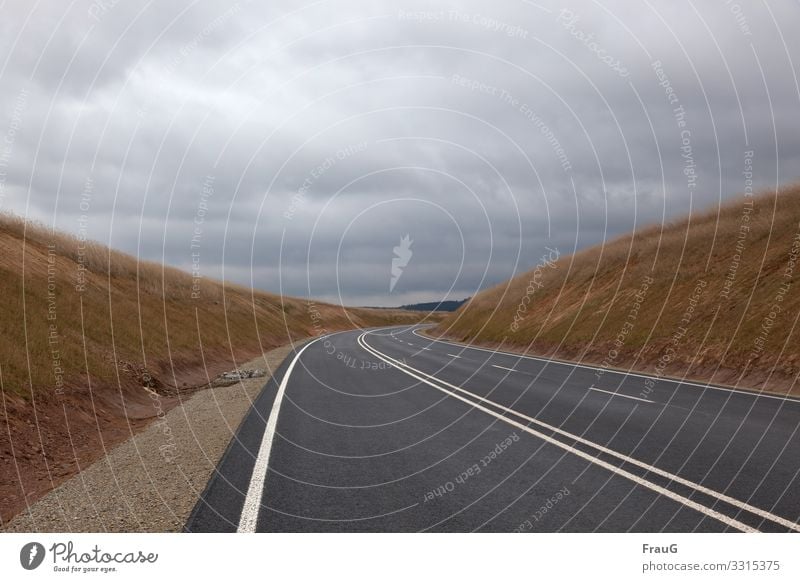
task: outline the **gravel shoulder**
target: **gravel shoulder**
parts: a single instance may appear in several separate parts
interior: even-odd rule
[[[206,389],[190,396],[180,405],[159,416],[149,427],[110,451],[105,458],[93,464],[43,497],[9,522],[3,531],[12,532],[174,532],[181,531],[200,494],[204,489],[232,437],[251,405],[271,375],[299,343],[277,348],[239,367],[267,369],[267,376],[242,380],[230,386]]]

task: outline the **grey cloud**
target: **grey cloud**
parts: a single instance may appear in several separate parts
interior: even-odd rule
[[[203,203],[200,247],[203,272],[268,289],[298,295],[340,299],[350,304],[394,304],[474,293],[533,266],[545,244],[567,252],[612,238],[637,226],[670,219],[744,190],[743,152],[753,150],[755,185],[765,188],[797,179],[800,165],[800,100],[794,56],[800,52],[792,27],[800,11],[796,4],[743,6],[739,19],[725,3],[633,4],[621,1],[544,3],[545,11],[529,3],[437,2],[322,2],[313,4],[181,2],[158,5],[135,1],[58,3],[4,5],[1,22],[6,63],[0,71],[5,89],[0,98],[0,141],[12,121],[16,99],[25,89],[26,101],[7,161],[0,206],[75,231],[88,177],[93,183],[88,228],[92,237],[143,257],[189,268],[192,263],[190,244]],[[658,61],[685,112],[698,186],[687,184],[680,128],[653,62]],[[405,233],[416,239],[415,254],[393,294],[387,283],[393,248]],[[201,188],[212,175],[214,195],[204,202]],[[618,61],[627,73],[623,77],[602,59]]]

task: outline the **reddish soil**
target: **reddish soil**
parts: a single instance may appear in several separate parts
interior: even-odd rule
[[[152,368],[150,386],[158,398],[142,387],[144,368],[128,363],[120,363],[120,385],[92,385],[90,391],[88,381],[66,385],[63,395],[38,392],[31,401],[3,392],[0,415],[0,526],[38,499],[91,464],[104,456],[105,452],[143,429],[156,418],[177,405],[181,398],[207,386],[208,380],[257,356],[260,350],[245,350],[237,353],[236,364],[225,351],[205,353],[206,367],[182,361],[165,362]]]

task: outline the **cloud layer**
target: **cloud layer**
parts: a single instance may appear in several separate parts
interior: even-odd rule
[[[300,6],[293,2],[250,3],[94,1],[67,4],[55,0],[2,7],[0,207],[76,233],[83,225],[89,237],[151,260],[160,261],[277,292],[356,304],[382,305],[465,297],[533,267],[545,245],[566,254],[645,224],[656,223],[717,203],[749,187],[746,158],[752,156],[752,187],[763,188],[796,180],[800,172],[800,93],[796,58],[800,42],[791,29],[800,16],[797,3],[741,5],[726,0],[708,3],[552,2],[403,2],[320,1]],[[407,234],[413,241],[408,264],[390,293],[393,250]]]

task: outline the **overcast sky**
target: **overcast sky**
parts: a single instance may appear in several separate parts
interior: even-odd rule
[[[363,2],[347,1],[239,3],[115,0],[88,2],[14,0],[0,4],[0,208],[76,233],[83,228],[90,238],[142,257],[277,292],[360,305],[386,305],[464,297],[534,267],[546,246],[565,254],[642,226],[715,204],[745,189],[746,152],[751,152],[755,187],[774,187],[800,178],[799,2],[664,1],[660,2]],[[393,250],[407,234],[413,241],[391,293]]]

